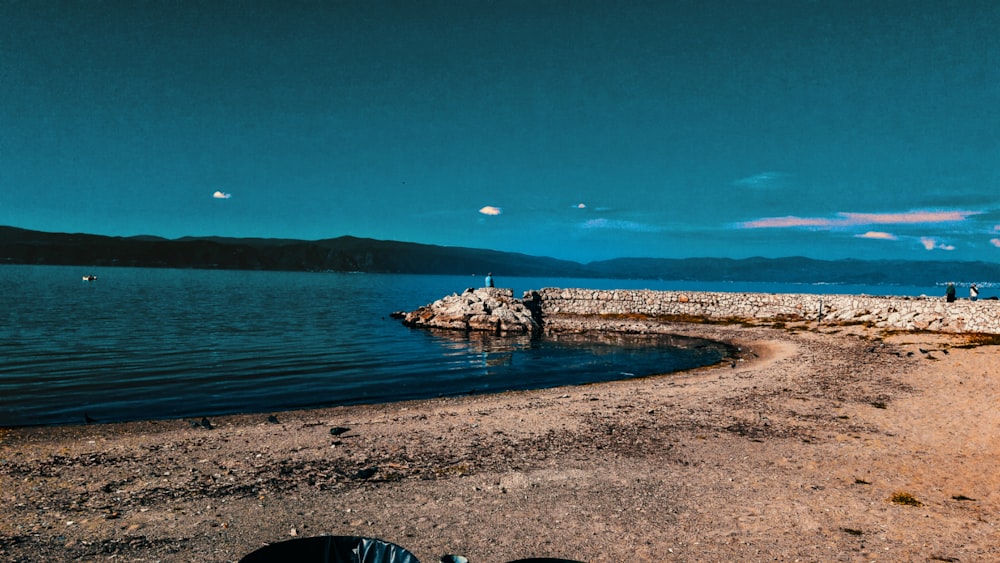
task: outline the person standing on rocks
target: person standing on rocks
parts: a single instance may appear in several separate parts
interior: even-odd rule
[[[977,301],[979,293],[978,286],[974,283],[973,282],[970,286],[970,301]]]
[[[488,273],[485,279],[485,286],[490,288],[494,287],[494,282],[493,280],[492,273]]]
[[[946,290],[946,302],[955,302],[956,291],[955,287],[953,283],[949,283]]]

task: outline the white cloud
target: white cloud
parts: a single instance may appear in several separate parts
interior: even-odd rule
[[[1000,248],[1000,238],[994,238],[990,240],[990,243],[994,246]]]
[[[954,245],[949,245],[942,243],[936,239],[932,237],[921,237],[920,241],[924,248],[929,251],[934,250],[943,250],[950,251],[955,249]]]
[[[745,228],[778,228],[799,227],[838,228],[878,224],[911,224],[957,222],[964,221],[970,216],[977,215],[983,213],[976,211],[934,211],[918,210],[900,213],[866,213],[838,212],[836,218],[787,216],[783,217],[772,217],[759,219],[742,223],[738,226]]]
[[[232,194],[223,192],[221,191],[215,191],[212,197],[216,199],[230,199],[232,196]]]
[[[881,240],[898,240],[898,237],[890,233],[877,231],[869,231],[862,234],[854,235],[858,238],[862,238]]]
[[[776,186],[782,180],[789,175],[779,172],[764,172],[747,177],[739,179],[733,182],[735,186],[755,188],[764,188]]]
[[[661,230],[655,226],[626,220],[610,220],[603,218],[589,220],[582,224],[582,228],[587,229],[596,229],[619,230],[638,232],[655,232]]]
[[[502,214],[503,212],[502,208],[497,207],[493,206],[483,206],[478,212],[485,215],[493,216],[497,216]]]

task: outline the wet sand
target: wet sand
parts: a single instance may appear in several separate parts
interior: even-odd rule
[[[371,536],[398,543],[426,563],[448,553],[464,555],[473,563],[500,563],[524,557],[559,557],[591,561],[1000,561],[1000,355],[993,345],[968,346],[969,336],[925,333],[887,333],[858,326],[730,326],[682,324],[676,333],[733,341],[741,346],[742,360],[686,373],[582,386],[412,402],[211,418],[208,427],[198,419],[0,430],[0,559],[14,561],[234,561],[266,543],[324,534]]]

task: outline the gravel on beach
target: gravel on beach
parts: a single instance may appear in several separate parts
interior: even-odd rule
[[[1000,561],[1000,415],[1000,356],[992,343],[973,342],[969,335],[885,332],[860,326],[802,324],[782,326],[677,324],[676,333],[729,341],[741,347],[739,360],[685,373],[572,387],[385,404],[180,420],[0,429],[0,561],[235,561],[267,543],[327,534],[375,537],[403,546],[424,563],[433,563],[446,553],[463,555],[472,563],[501,563],[527,557],[557,557],[587,561]]]

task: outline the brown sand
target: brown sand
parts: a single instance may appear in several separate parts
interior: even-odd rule
[[[473,563],[499,563],[523,557],[561,557],[592,561],[1000,561],[1000,441],[1000,357],[995,346],[962,347],[969,337],[926,334],[886,334],[859,327],[737,327],[678,325],[677,332],[739,342],[747,360],[677,375],[577,387],[277,414],[276,424],[266,414],[214,418],[212,430],[182,420],[72,427],[0,430],[0,561],[234,561],[265,543],[324,534],[371,536],[398,543],[426,563],[446,553],[464,554]],[[920,506],[892,502],[896,493],[909,494]],[[336,426],[350,428],[344,435],[330,435]]]

